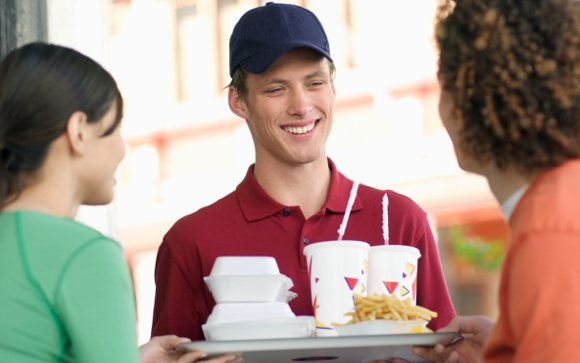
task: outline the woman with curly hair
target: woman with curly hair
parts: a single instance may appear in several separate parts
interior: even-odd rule
[[[469,334],[459,343],[446,347],[416,348],[417,353],[436,362],[580,362],[580,315],[576,310],[580,303],[580,262],[580,194],[577,190],[580,186],[580,3],[572,0],[458,0],[440,5],[436,21],[436,39],[439,51],[438,77],[442,88],[439,108],[441,119],[453,143],[459,165],[462,169],[485,176],[510,226],[511,239],[502,269],[499,296],[499,316],[495,323],[484,317],[457,317],[446,329]]]

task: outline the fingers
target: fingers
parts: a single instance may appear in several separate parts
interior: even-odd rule
[[[180,356],[176,363],[191,363],[198,362],[203,359],[203,363],[230,363],[241,362],[241,359],[235,355],[231,354],[226,354],[214,357],[210,359],[206,359],[207,355],[206,353],[199,351],[191,351]]]
[[[493,327],[494,323],[491,319],[487,317],[482,315],[476,316],[459,316],[453,319],[451,323],[445,328],[451,328],[458,332],[472,334],[477,334],[488,331]]]
[[[207,354],[201,351],[193,351],[182,354],[174,363],[191,363],[198,362],[203,360],[203,363],[239,363],[243,362],[242,358],[236,355],[232,354],[224,354],[216,356],[212,356],[211,358],[207,358]]]
[[[446,363],[460,363],[459,360],[459,355],[457,352],[453,351],[449,354],[449,355],[446,361]]]
[[[442,344],[438,344],[433,347],[427,347],[417,346],[413,347],[413,353],[427,360],[432,361],[438,363],[458,363],[458,355],[454,352],[449,352]]]
[[[176,336],[177,335],[166,335],[162,336],[159,336],[153,337],[149,340],[152,342],[158,344],[163,348],[167,350],[173,350],[179,345],[190,341],[190,339]]]
[[[180,356],[176,363],[192,363],[197,361],[207,356],[208,355],[203,352],[199,351],[193,351],[185,353],[181,356]]]
[[[400,358],[394,358],[388,363],[410,363],[407,360]]]
[[[417,346],[413,348],[413,353],[427,360],[431,361],[435,361],[435,355],[434,348],[429,347],[425,347]]]
[[[461,359],[461,354],[457,351],[450,347],[446,347],[438,343],[435,347],[423,347],[419,346],[413,347],[413,353],[429,361],[437,363],[461,363],[466,362]],[[463,357],[468,359],[468,362],[479,362],[480,360],[478,356],[469,356]]]
[[[436,344],[433,349],[435,354],[439,354],[438,355],[442,354],[446,351],[446,347],[444,345],[440,344]]]

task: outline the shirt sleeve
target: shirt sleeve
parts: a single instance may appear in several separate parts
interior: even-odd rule
[[[71,257],[63,270],[63,274],[56,292],[57,307],[63,322],[63,327],[71,342],[70,350],[76,362],[91,363],[127,363],[139,361],[136,337],[136,310],[134,294],[127,266],[120,245],[110,240],[103,238],[86,244]]]
[[[446,326],[456,314],[455,310],[444,275],[442,268],[439,251],[426,216],[423,223],[417,226],[418,237],[416,246],[421,252],[421,256],[419,259],[419,266],[417,274],[418,278],[417,283],[418,288],[417,295],[417,304],[433,311],[437,312],[438,316],[430,321],[428,327],[433,330],[437,330]]]
[[[174,235],[170,233],[165,238],[158,251],[155,271],[156,291],[152,324],[152,336],[174,334],[196,340],[204,340],[201,325],[206,322],[201,318],[201,314],[209,309],[204,299],[203,286],[199,286],[199,281],[203,281],[197,260],[193,248],[184,253],[174,253],[171,247],[183,241]]]
[[[577,259],[580,254],[580,236],[576,233],[543,233],[537,232],[519,241],[510,252],[505,266],[504,277],[506,296],[502,298],[501,303],[507,312],[507,327],[503,333],[513,337],[512,345],[517,347],[514,363],[522,363],[549,362],[553,363],[579,361],[580,357],[578,330],[580,323],[580,316],[577,312],[580,301],[580,285],[577,280],[580,275],[580,264]]]

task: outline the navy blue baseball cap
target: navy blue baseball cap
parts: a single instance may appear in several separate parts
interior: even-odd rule
[[[322,25],[317,17],[311,11],[297,5],[268,2],[267,4],[250,10],[243,15],[234,27],[229,43],[230,51],[229,71],[231,76],[239,66],[251,73],[259,74],[267,70],[281,55],[294,48],[303,47],[313,49],[332,61],[327,37]]]

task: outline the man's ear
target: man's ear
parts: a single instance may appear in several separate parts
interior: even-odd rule
[[[237,89],[233,86],[228,86],[228,103],[230,108],[232,112],[238,116],[243,119],[247,119],[247,113],[248,115],[246,103],[242,96],[239,93]]]
[[[84,154],[86,148],[86,144],[89,138],[89,134],[90,130],[86,114],[83,112],[78,111],[71,114],[67,123],[67,129],[66,131],[67,137],[72,153]]]

